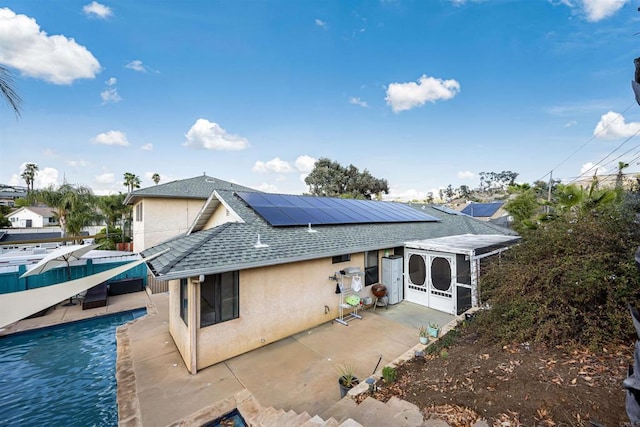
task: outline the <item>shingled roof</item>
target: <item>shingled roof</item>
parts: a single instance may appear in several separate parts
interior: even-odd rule
[[[193,178],[173,181],[133,191],[127,195],[124,201],[125,204],[134,204],[139,200],[143,198],[163,198],[200,199],[207,200],[214,190],[249,191],[257,191],[248,187],[204,175]]]
[[[143,251],[144,257],[169,249],[166,253],[147,263],[158,279],[176,279],[272,265],[282,264],[392,247],[403,246],[405,241],[464,234],[491,234],[516,235],[512,231],[483,222],[464,215],[454,215],[425,206],[424,212],[438,218],[439,222],[421,222],[314,226],[311,233],[307,227],[272,227],[232,191],[218,191],[221,198],[243,219],[244,223],[228,223],[209,229],[173,239]],[[255,248],[258,237],[267,247]]]

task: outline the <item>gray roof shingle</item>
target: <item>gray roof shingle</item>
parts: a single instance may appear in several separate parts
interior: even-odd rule
[[[176,198],[199,199],[206,200],[214,190],[246,191],[253,192],[257,190],[237,184],[204,175],[193,178],[173,181],[166,183],[136,190],[127,195],[124,202],[126,204],[135,204],[139,199],[146,198]]]
[[[146,257],[170,248],[170,251],[147,263],[155,275],[162,279],[175,279],[242,269],[274,265],[399,246],[408,241],[464,234],[493,234],[516,235],[513,231],[499,227],[462,215],[453,215],[425,206],[425,213],[438,218],[440,222],[427,222],[314,226],[315,233],[310,233],[307,227],[273,227],[268,224],[231,191],[218,191],[221,197],[246,222],[242,223],[226,223],[216,227],[173,239],[143,251]],[[255,248],[259,233],[262,244],[268,244],[266,248]]]

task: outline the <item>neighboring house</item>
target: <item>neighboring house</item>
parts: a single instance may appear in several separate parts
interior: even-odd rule
[[[46,207],[22,207],[9,214],[7,217],[11,223],[12,227],[17,228],[38,228],[58,225],[55,216],[55,212],[52,208]]]
[[[12,207],[15,206],[15,200],[19,198],[23,198],[27,196],[28,192],[26,187],[11,186],[0,184],[0,205],[8,206]]]
[[[462,215],[427,206],[416,208],[400,203],[354,200],[345,208],[344,200],[306,196],[287,196],[248,191],[214,190],[192,219],[185,234],[143,251],[145,256],[167,251],[147,264],[157,279],[169,281],[169,330],[190,372],[195,374],[198,370],[334,319],[338,316],[342,294],[336,294],[337,284],[350,289],[354,275],[362,280],[361,297],[372,296],[370,285],[386,281],[388,260],[399,258],[406,275],[400,270],[401,298],[452,313],[458,313],[477,304],[477,276],[479,272],[479,259],[505,249],[519,238],[515,233]],[[165,205],[158,199],[153,207],[160,209]],[[145,215],[156,215],[145,205]],[[186,222],[185,211],[180,221]]]
[[[485,221],[493,220],[501,217],[507,215],[506,211],[503,208],[504,202],[495,202],[483,203],[469,202],[461,211],[461,212],[470,216],[477,219]]]
[[[133,250],[139,252],[171,238],[186,233],[193,224],[201,209],[214,190],[256,191],[250,188],[203,175],[194,178],[174,181],[134,191],[128,194],[123,203],[133,206],[133,224],[132,228]]]

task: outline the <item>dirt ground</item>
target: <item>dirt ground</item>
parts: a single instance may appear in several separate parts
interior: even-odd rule
[[[374,397],[384,402],[394,395],[416,404],[423,410],[425,417],[440,417],[453,426],[470,426],[480,419],[486,419],[490,425],[502,427],[518,426],[586,426],[592,420],[608,427],[630,425],[625,410],[625,392],[622,385],[629,364],[633,362],[632,347],[603,349],[598,355],[586,350],[536,347],[526,344],[507,346],[483,343],[473,331],[464,330],[456,334],[455,343],[443,350],[434,345],[434,353],[412,359],[397,368],[397,380],[392,383],[383,383]],[[454,338],[443,337],[440,343]]]

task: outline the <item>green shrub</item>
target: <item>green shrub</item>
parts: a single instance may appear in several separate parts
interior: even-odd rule
[[[594,348],[613,342],[630,342],[635,334],[627,308],[628,304],[635,306],[640,304],[640,282],[633,255],[640,244],[640,226],[634,221],[636,213],[619,205],[613,205],[605,208],[564,215],[525,233],[520,244],[482,267],[483,271],[480,284],[482,302],[488,302],[492,309],[479,313],[474,324],[485,338],[507,342],[539,342],[551,345],[566,344],[588,345]]]
[[[382,376],[385,381],[389,383],[395,382],[395,381],[397,377],[397,372],[395,368],[389,366],[385,366],[382,370]]]

